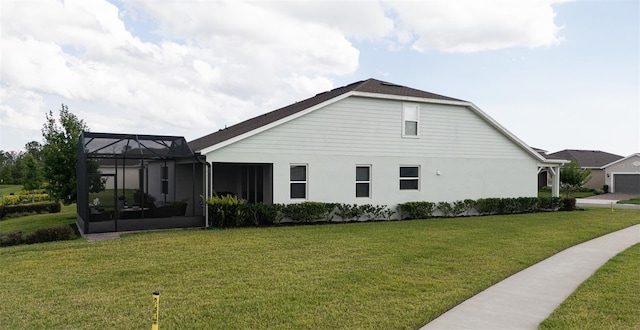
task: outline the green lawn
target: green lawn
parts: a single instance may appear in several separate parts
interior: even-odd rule
[[[0,184],[0,196],[9,195],[12,193],[14,193],[14,194],[23,190],[23,186],[21,185],[10,185]]]
[[[591,191],[587,191],[585,192],[574,192],[573,195],[574,198],[583,198],[592,196],[597,195],[593,192]],[[551,191],[549,190],[539,190],[538,193],[538,197],[551,197]],[[561,197],[566,197],[565,193],[561,191],[560,196]]]
[[[54,328],[90,329],[96,326],[119,329],[139,329],[150,326],[152,292],[160,290],[160,329],[244,328],[347,329],[359,328],[394,329],[417,328],[478,292],[528,266],[573,245],[640,222],[639,210],[616,210],[615,214],[605,208],[589,208],[585,211],[353,224],[213,230],[179,230],[128,235],[118,240],[95,242],[80,240],[0,248],[0,323],[5,328],[49,329]],[[617,303],[627,303],[623,296]]]
[[[32,215],[1,220],[0,221],[0,232],[7,233],[17,231],[22,231],[25,233],[29,233],[41,228],[58,227],[69,225],[75,223],[76,219],[76,205],[73,204],[68,206],[63,205],[60,213],[53,213]]]
[[[547,320],[540,324],[540,329],[640,329],[640,314],[639,310],[640,302],[640,244],[637,244],[613,258],[603,266],[591,277],[579,286],[577,290],[563,303],[557,308]]]
[[[634,198],[626,200],[621,200],[616,203],[620,204],[633,204],[640,205],[640,198]]]

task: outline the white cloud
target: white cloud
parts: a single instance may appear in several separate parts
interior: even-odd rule
[[[381,2],[359,1],[249,2],[237,1],[171,2],[141,1],[127,2],[120,8],[104,0],[68,0],[64,1],[3,1],[0,22],[1,33],[0,103],[1,127],[32,129],[37,136],[46,111],[59,108],[60,103],[76,104],[83,109],[69,108],[73,112],[79,112],[93,130],[148,133],[189,134],[194,138],[222,127],[332,88],[333,78],[353,74],[358,69],[360,52],[352,42],[393,43],[400,49],[408,47],[418,51],[437,50],[451,52],[467,52],[517,46],[534,47],[553,45],[559,41],[551,1],[504,1],[491,3],[471,1]],[[143,22],[154,29],[141,31],[135,22]]]
[[[461,52],[465,53],[492,50],[513,47],[527,47],[531,48],[555,45],[561,41],[558,32],[561,28],[554,23],[555,14],[552,5],[566,1],[542,0],[521,0],[517,1],[507,0],[458,0],[454,1],[391,1],[383,3],[397,16],[399,43],[410,42],[412,49],[421,52],[436,50],[447,52]]]
[[[0,117],[2,120],[2,125],[4,125],[20,129],[33,130],[39,130],[44,122],[44,117],[41,112],[41,108],[43,105],[42,97],[38,94],[31,91],[20,89],[13,89],[5,88],[0,86],[0,100],[4,100],[0,104]]]

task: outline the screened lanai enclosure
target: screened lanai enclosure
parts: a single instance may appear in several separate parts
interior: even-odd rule
[[[194,154],[183,137],[100,133],[85,132],[79,137],[77,167],[77,223],[79,230],[86,234],[91,233],[156,229],[198,227],[205,227],[205,204],[201,196],[206,195],[207,167],[201,156]]]

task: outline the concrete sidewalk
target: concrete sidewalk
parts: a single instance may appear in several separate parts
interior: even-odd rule
[[[584,281],[612,257],[631,246],[640,242],[640,224],[624,229],[569,248],[494,285],[450,310],[420,329],[537,329],[539,323],[545,319]]]

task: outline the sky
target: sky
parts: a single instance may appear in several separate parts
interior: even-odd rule
[[[94,132],[177,135],[190,141],[236,123],[353,82],[372,78],[472,102],[529,146],[553,152],[565,149],[600,150],[624,156],[640,152],[640,0],[517,0],[333,1],[109,1],[99,0],[39,1],[0,0],[0,150],[22,150],[29,141],[43,142],[41,130],[49,110],[57,117],[63,103]]]

